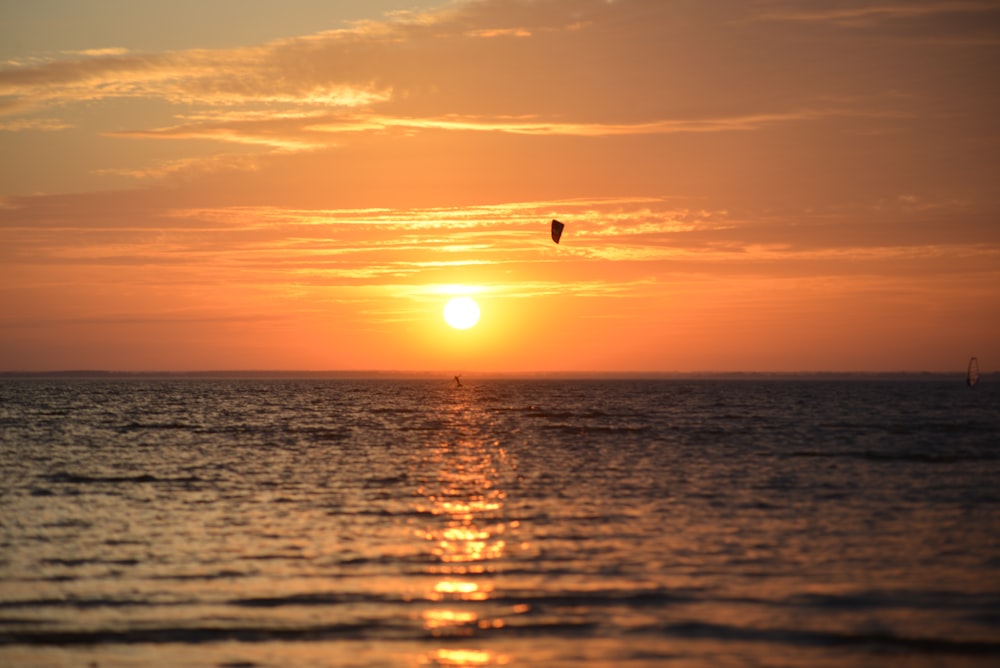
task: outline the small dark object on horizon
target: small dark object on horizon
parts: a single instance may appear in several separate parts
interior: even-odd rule
[[[978,383],[980,376],[979,366],[977,357],[973,356],[969,362],[967,372],[967,383],[968,387],[972,388]]]

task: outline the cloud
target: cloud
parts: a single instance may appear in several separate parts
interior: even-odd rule
[[[313,141],[308,140],[301,135],[269,131],[258,126],[255,130],[239,125],[226,127],[222,125],[200,126],[187,125],[156,129],[124,131],[106,133],[110,136],[145,139],[193,139],[261,146],[281,151],[298,151],[309,150],[329,145],[331,142]]]
[[[470,36],[486,38],[505,37],[531,37],[533,33],[527,29],[521,28],[494,28],[492,29],[485,29],[473,30],[468,33]]]
[[[255,156],[230,153],[219,153],[207,157],[185,158],[155,162],[141,167],[106,168],[95,170],[94,174],[109,176],[120,176],[143,180],[176,177],[189,180],[193,178],[219,172],[245,171],[254,171],[259,167]]]
[[[280,76],[267,63],[268,48],[224,52],[194,51],[164,54],[112,56],[56,61],[33,67],[0,70],[0,95],[30,101],[35,107],[120,98],[160,99],[175,104],[219,106],[235,106],[249,104],[289,104],[309,106],[361,106],[389,98],[389,91],[378,89],[369,83],[330,82]]]
[[[83,57],[57,60],[0,70],[0,94],[36,109],[50,106],[121,98],[156,99],[179,105],[236,107],[247,105],[281,105],[335,107],[357,107],[388,99],[392,92],[369,81],[339,80],[318,66],[304,39],[296,48],[280,44],[228,50],[195,50],[154,54],[134,54],[116,50],[82,53]]]
[[[65,52],[71,55],[79,55],[91,57],[114,56],[119,56],[128,53],[129,49],[118,47],[109,47],[105,48],[101,48],[89,49],[78,51]]]
[[[97,210],[81,216],[89,202],[76,197],[59,206],[31,197],[0,211],[0,233],[19,239],[3,255],[8,266],[47,265],[137,267],[171,266],[202,275],[209,271],[237,277],[252,269],[258,280],[306,280],[331,285],[379,285],[406,277],[432,284],[434,276],[458,267],[478,267],[486,273],[505,266],[531,280],[542,268],[584,276],[595,261],[630,268],[616,280],[633,280],[651,271],[690,269],[728,273],[755,272],[782,267],[791,272],[892,273],[901,262],[938,272],[947,261],[965,268],[986,270],[1000,258],[997,235],[957,208],[923,209],[925,220],[914,219],[909,201],[832,216],[800,214],[798,223],[763,219],[745,220],[724,211],[706,211],[661,198],[620,198],[541,201],[465,207],[394,209],[317,209],[241,206],[142,211],[125,206],[116,217]],[[557,257],[546,235],[546,222],[557,214],[568,226]],[[952,222],[946,229],[939,224],[944,218]]]
[[[780,123],[809,121],[838,117],[898,117],[904,114],[880,112],[875,113],[838,109],[802,109],[783,112],[750,114],[742,116],[707,118],[663,119],[631,123],[565,122],[529,117],[489,117],[452,115],[433,118],[416,118],[373,116],[363,116],[342,119],[341,123],[309,125],[306,129],[324,132],[349,132],[377,128],[393,128],[493,132],[528,135],[546,135],[592,137],[661,134],[749,131]]]
[[[109,132],[108,136],[137,139],[182,140],[202,140],[256,146],[284,152],[308,151],[336,146],[343,134],[401,132],[410,134],[423,131],[494,133],[528,136],[573,137],[589,138],[657,135],[750,132],[784,124],[818,122],[837,119],[897,120],[907,117],[906,113],[891,111],[866,111],[838,106],[825,108],[805,108],[782,112],[760,113],[729,117],[656,119],[648,121],[625,123],[547,120],[536,116],[477,116],[453,114],[425,118],[367,114],[330,115],[324,112],[300,112],[272,113],[253,110],[224,111],[220,114],[204,113],[190,116],[195,122],[153,129]]]
[[[18,132],[30,130],[41,131],[57,131],[72,128],[72,124],[53,118],[20,118],[4,121],[0,120],[0,131],[13,132]]]
[[[1000,44],[1000,7],[995,2],[976,0],[963,1],[959,0],[923,2],[908,0],[900,2],[861,3],[845,6],[841,4],[815,3],[804,7],[792,6],[763,13],[758,18],[765,21],[793,23],[804,26],[831,27],[837,30],[847,30],[856,35],[881,36],[899,41],[928,44],[980,47]]]
[[[908,19],[920,17],[935,17],[952,14],[995,14],[1000,11],[995,2],[950,0],[946,2],[881,2],[873,4],[860,3],[854,6],[845,6],[841,4],[831,7],[822,7],[822,3],[815,3],[803,9],[798,7],[762,13],[760,18],[770,20],[804,22],[827,22],[845,26],[863,26],[885,21]]]

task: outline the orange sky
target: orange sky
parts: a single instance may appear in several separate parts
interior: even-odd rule
[[[380,369],[455,372],[524,371],[947,371],[961,369],[973,354],[988,372],[1000,357],[1000,7],[995,0],[820,1],[500,0],[441,2],[209,1],[0,2],[0,370]],[[471,294],[483,310],[478,326],[459,332],[444,324],[441,308],[454,294]],[[560,246],[547,238],[553,216],[568,225]]]

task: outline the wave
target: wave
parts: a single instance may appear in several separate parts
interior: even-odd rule
[[[54,608],[85,609],[131,607],[161,607],[165,605],[180,605],[187,602],[177,602],[167,603],[160,601],[127,598],[101,597],[94,598],[47,598],[24,600],[16,600],[0,601],[0,610]],[[3,617],[2,623],[6,624],[9,620]],[[0,636],[4,632],[0,631]]]
[[[0,645],[73,646],[152,644],[199,644],[225,642],[257,643],[278,641],[291,642],[312,642],[350,639],[357,640],[402,641],[438,640],[439,636],[414,623],[367,620],[363,622],[289,626],[248,625],[187,627],[175,626],[112,630],[44,630],[15,628],[0,633]],[[854,648],[879,654],[901,652],[926,655],[984,657],[1000,657],[1000,642],[988,640],[955,640],[946,638],[905,636],[884,632],[850,633],[782,628],[751,627],[694,621],[640,627],[627,631],[625,637],[636,638],[647,636],[680,640],[710,640],[784,646],[829,648]],[[498,640],[528,637],[598,638],[608,636],[607,629],[599,622],[540,620],[536,622],[517,623],[486,629],[472,625],[462,636],[490,637]]]
[[[274,608],[286,606],[331,606],[360,603],[371,604],[401,604],[410,603],[408,599],[398,596],[350,593],[338,593],[326,592],[324,593],[310,593],[285,596],[236,599],[228,601],[229,605],[241,607],[264,608]]]
[[[65,472],[58,472],[39,476],[42,479],[52,483],[63,484],[112,484],[135,483],[180,483],[185,484],[206,482],[205,480],[196,476],[159,477],[148,474],[128,475],[90,475]],[[45,495],[47,490],[37,489],[31,493],[37,495]]]
[[[148,601],[110,597],[0,602],[0,611],[21,612],[20,616],[0,616],[0,646],[79,646],[157,644],[193,645],[223,642],[311,642],[349,639],[376,642],[413,642],[436,641],[443,635],[505,642],[524,638],[571,639],[611,638],[755,643],[761,646],[853,650],[879,655],[899,652],[936,656],[1000,657],[1000,640],[913,635],[885,630],[856,631],[741,624],[692,619],[621,625],[621,615],[607,612],[609,608],[640,610],[672,609],[671,616],[705,601],[703,590],[654,588],[639,590],[608,588],[604,589],[541,593],[534,590],[514,590],[492,596],[487,601],[413,599],[402,593],[344,592],[332,591],[232,598],[220,603],[233,609],[247,609],[247,619],[236,613],[206,618],[191,618],[189,624],[129,626],[116,616],[111,628],[56,628],[51,620],[26,618],[31,611],[54,607],[68,609],[200,606],[193,600]],[[726,602],[829,608],[844,607],[870,610],[886,607],[935,609],[955,596],[949,592],[917,592],[917,602],[900,593],[874,591],[845,596],[805,595],[771,602],[753,599]],[[444,607],[462,606],[469,611],[486,612],[442,629],[426,628],[418,611]],[[339,622],[315,623],[325,609],[343,606],[382,611],[375,617],[356,618],[357,610],[346,612],[352,617]],[[972,595],[972,608],[994,609],[996,597]],[[477,622],[491,617],[504,623],[483,625]],[[279,616],[269,621],[265,611],[274,609]],[[290,614],[294,608],[317,608]]]
[[[649,431],[649,427],[613,426],[599,426],[580,424],[553,424],[549,425],[543,425],[539,428],[546,430],[557,431],[572,434],[615,434],[638,433],[644,433]]]
[[[197,644],[231,641],[248,643],[278,641],[310,641],[383,637],[395,629],[383,623],[365,622],[355,624],[347,623],[297,627],[291,628],[261,626],[205,627],[161,627],[115,630],[68,630],[64,631],[26,630],[17,629],[0,632],[0,645],[47,645],[68,646],[114,644]]]
[[[115,428],[121,433],[126,433],[134,431],[149,430],[193,430],[197,429],[197,425],[183,422],[133,422],[135,421],[119,425]]]
[[[753,642],[788,645],[821,647],[825,648],[853,646],[872,651],[906,651],[919,653],[984,656],[1000,656],[1000,642],[981,640],[955,640],[943,638],[903,636],[885,632],[853,633],[776,628],[745,627],[732,625],[691,621],[650,626],[637,630],[632,633],[654,633],[676,638]]]
[[[1000,453],[990,452],[946,452],[936,453],[905,451],[901,452],[884,452],[868,450],[821,451],[806,450],[787,452],[783,456],[791,458],[859,459],[878,462],[906,462],[935,464],[950,463],[992,461],[1000,461]]]
[[[48,565],[68,567],[76,567],[92,565],[108,565],[131,566],[137,565],[141,562],[136,558],[116,559],[100,559],[78,558],[41,558],[38,563],[42,565]]]

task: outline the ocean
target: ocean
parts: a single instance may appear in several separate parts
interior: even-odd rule
[[[1000,666],[1000,384],[984,382],[969,390],[963,380],[468,379],[459,388],[452,379],[27,378],[0,381],[0,666],[199,666],[227,668],[286,666]]]

